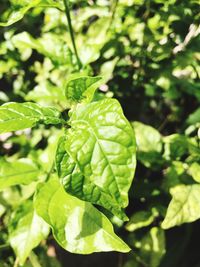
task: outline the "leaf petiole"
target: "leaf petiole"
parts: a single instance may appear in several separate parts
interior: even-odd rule
[[[68,0],[63,0],[65,8],[65,12],[68,24],[70,36],[71,38],[73,48],[76,58],[79,69],[79,71],[82,67],[82,64],[80,58],[79,58],[77,50],[75,41],[73,28],[72,26],[70,13],[69,2]]]

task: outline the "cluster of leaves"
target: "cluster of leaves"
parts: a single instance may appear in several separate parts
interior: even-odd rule
[[[65,1],[43,0],[22,1],[14,0],[3,0],[1,4],[0,26],[7,26],[0,29],[1,44],[0,49],[0,140],[1,144],[0,171],[0,228],[2,233],[0,240],[1,265],[7,267],[18,263],[24,266],[38,266],[39,262],[44,266],[60,266],[55,257],[46,257],[51,247],[51,238],[50,227],[56,241],[65,249],[74,253],[88,254],[97,251],[109,251],[114,250],[126,252],[133,249],[121,263],[122,267],[177,267],[197,266],[200,262],[198,251],[194,250],[190,240],[197,232],[194,224],[183,224],[193,222],[200,218],[200,108],[200,76],[198,43],[200,30],[198,26],[199,16],[198,11],[199,5],[198,1],[160,0],[70,1],[71,16],[81,68],[72,42],[65,15]],[[138,163],[134,181],[131,187],[135,167],[135,144],[134,133],[130,123],[134,129],[136,138]],[[127,241],[128,246],[114,233],[111,221],[120,235]],[[130,122],[125,119],[119,101]],[[191,257],[185,257],[185,250],[191,252]],[[17,260],[14,260],[10,247],[14,250]],[[31,251],[40,244],[39,249],[34,250],[38,255]],[[128,191],[130,187],[129,202],[128,206]],[[125,223],[128,214],[130,221]],[[9,256],[5,258],[5,250]]]

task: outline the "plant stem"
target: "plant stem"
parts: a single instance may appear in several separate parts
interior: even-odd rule
[[[76,58],[79,69],[79,71],[82,67],[82,64],[78,55],[78,54],[77,50],[74,36],[74,32],[72,26],[70,14],[69,1],[67,0],[63,0],[65,8],[65,12],[67,19],[69,30],[70,35],[72,43],[73,48]]]
[[[118,3],[119,0],[115,0],[112,5],[111,8],[111,14],[112,12],[110,23],[110,27],[109,27],[110,29],[112,25],[114,20],[117,7]]]
[[[19,265],[19,261],[18,257],[17,257],[14,263],[13,267],[18,267]]]
[[[29,259],[33,267],[42,267],[39,262],[37,257],[33,251],[32,251],[29,256]]]

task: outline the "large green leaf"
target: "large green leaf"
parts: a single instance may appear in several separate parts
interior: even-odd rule
[[[95,203],[102,206],[106,208],[114,214],[118,216],[124,220],[128,220],[124,212],[116,201],[113,200],[113,197],[107,194],[93,183],[86,183],[85,178],[78,166],[75,162],[69,155],[66,151],[65,146],[66,141],[64,136],[59,142],[56,155],[56,161],[57,171],[62,183],[64,186],[66,191],[71,194],[83,200],[90,202]],[[83,184],[85,180],[85,185]]]
[[[77,75],[78,74],[71,76],[67,82],[66,87],[65,93],[67,100],[68,100],[72,103],[76,103],[75,104],[81,101],[88,102],[90,102],[92,99],[95,91],[98,87],[100,83],[98,82],[102,79],[100,76],[94,77],[84,76],[79,74]]]
[[[192,222],[200,218],[200,185],[198,184],[195,184],[191,185],[180,185],[176,186],[169,191],[172,195],[172,199],[169,205],[166,216],[162,224],[162,228],[167,229],[177,225],[182,225],[180,224]]]
[[[57,180],[51,179],[47,183],[41,184],[35,197],[35,207],[37,212],[52,228],[54,237],[63,248],[74,253],[89,254],[94,252],[105,251],[112,251],[114,250],[123,252],[127,252],[131,249],[118,237],[114,233],[112,225],[106,217],[89,203],[80,200],[66,193],[63,188]]]
[[[42,107],[37,104],[29,102],[24,103],[20,103],[10,102],[0,106],[0,134],[2,133],[19,130],[32,127],[36,125],[37,124],[35,123],[42,122],[46,124],[57,124],[61,122],[60,115],[60,114],[56,109],[48,107]]]
[[[42,240],[46,238],[49,232],[49,227],[47,223],[40,217],[36,214],[32,206],[29,202],[26,206],[25,203],[20,209],[15,212],[12,219],[10,223],[10,233],[9,237],[10,243],[15,253],[18,258],[21,265],[23,265],[26,259],[29,255],[32,249],[39,245],[39,244]]]
[[[116,215],[120,217],[124,217],[124,213],[120,210],[128,205],[128,191],[132,182],[135,169],[135,142],[133,130],[128,122],[125,118],[119,103],[115,100],[111,99],[105,99],[98,102],[94,102],[90,104],[77,106],[70,119],[71,128],[67,132],[65,146],[61,144],[58,151],[57,164],[58,173],[67,192],[89,202],[101,205],[108,209]]]
[[[22,19],[27,12],[32,8],[37,7],[56,7],[61,8],[62,6],[59,2],[61,1],[56,2],[55,0],[34,0],[30,1],[26,0],[10,0],[10,8],[4,13],[2,17],[4,21],[0,22],[0,26],[9,26],[18,21]]]
[[[1,160],[0,163],[0,191],[7,187],[19,184],[28,184],[37,179],[38,179],[38,175],[39,171],[38,167],[29,159],[21,159],[13,162],[9,162],[5,160]]]

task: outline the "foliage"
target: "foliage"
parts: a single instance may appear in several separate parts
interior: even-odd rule
[[[19,264],[23,266],[60,266],[59,260],[49,253],[50,247],[58,251],[57,245],[52,240],[52,235],[59,245],[66,250],[74,253],[89,254],[93,252],[109,251],[130,252],[120,260],[119,265],[125,267],[178,267],[198,266],[200,262],[199,255],[191,242],[199,233],[199,221],[193,222],[200,218],[200,108],[200,75],[198,43],[199,39],[199,1],[160,0],[76,1],[32,0],[34,1],[2,0],[0,20],[0,38],[0,145],[0,227],[1,231],[0,244],[0,266],[7,267]]]

